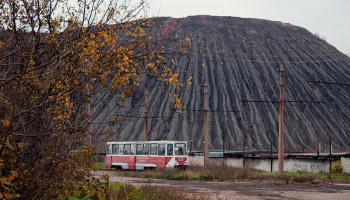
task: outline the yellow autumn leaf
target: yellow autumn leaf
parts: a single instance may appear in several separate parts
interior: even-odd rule
[[[10,175],[7,177],[7,181],[10,182],[11,182],[16,178],[14,176]]]
[[[57,120],[62,120],[63,118],[63,116],[62,115],[58,115],[57,118]]]
[[[29,66],[33,66],[35,63],[35,61],[31,59],[32,60],[29,60],[28,64]]]
[[[187,81],[187,84],[191,85],[192,83],[192,77],[191,75]]]
[[[4,119],[2,120],[1,121],[1,122],[4,128],[5,126],[5,128],[8,127],[10,124],[10,120]]]

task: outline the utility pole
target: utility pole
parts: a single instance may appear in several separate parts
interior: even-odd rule
[[[224,156],[225,150],[225,136],[223,132],[222,134],[222,138],[223,146],[222,145],[223,149],[222,147],[223,156]]]
[[[145,93],[144,91],[145,98],[145,102],[144,117],[144,140],[147,141],[148,141],[148,92],[147,79],[146,77]]]
[[[332,155],[332,139],[329,135],[329,155]]]
[[[279,70],[280,76],[280,91],[279,110],[279,131],[278,154],[278,176],[283,176],[284,168],[284,135],[283,131],[284,119],[284,112],[283,114],[284,108],[284,96],[283,98],[284,92],[284,63],[280,63],[280,72]]]
[[[244,116],[245,122],[244,121],[245,126],[245,130],[243,139],[242,150],[242,155],[243,153],[242,159],[242,163],[244,169],[246,165],[245,165],[246,147],[247,136],[249,135],[249,126],[247,116]]]
[[[205,79],[204,80],[204,165],[207,166],[208,166],[209,158],[208,150],[209,152],[208,143],[208,104],[207,100],[208,90],[208,86]]]
[[[272,152],[273,144],[272,146],[272,141],[270,138],[270,157],[271,155],[270,160],[270,171],[272,174],[273,170],[273,163]]]
[[[88,107],[88,134],[89,146],[91,147],[92,142],[91,141],[92,137],[91,132],[91,107],[90,102],[89,100]]]
[[[222,150],[223,158],[222,156],[223,160],[222,158],[223,163],[223,167],[225,163],[225,136],[223,131],[222,133],[222,141],[223,143],[222,146],[223,144],[222,148],[223,146]]]

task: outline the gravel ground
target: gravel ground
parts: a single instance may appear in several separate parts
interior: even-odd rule
[[[235,182],[214,182],[192,181],[183,181],[169,180],[128,177],[123,177],[122,173],[110,171],[98,171],[93,174],[97,177],[105,173],[109,174],[111,183],[112,182],[126,183],[134,185],[139,185],[150,184],[156,186],[169,186],[178,187],[185,193],[202,195],[207,198],[212,199],[245,199],[249,200],[264,199],[276,199],[297,200],[301,199],[316,200],[327,200],[331,199],[338,200],[350,200],[350,184],[336,184],[332,185],[312,184],[307,185],[295,184],[271,183],[257,183]]]

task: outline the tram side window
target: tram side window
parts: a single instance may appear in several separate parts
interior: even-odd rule
[[[143,147],[142,149],[143,145],[141,144],[137,144],[136,153],[138,155],[142,155],[143,151]]]
[[[142,155],[149,155],[150,151],[150,144],[144,144],[143,147],[143,151]]]
[[[111,145],[107,145],[106,149],[106,153],[107,155],[111,155]]]
[[[151,148],[150,155],[157,155],[157,146],[159,145],[155,144],[151,144]]]
[[[130,156],[131,155],[135,155],[135,144],[131,144]]]
[[[158,147],[158,155],[165,155],[165,144],[159,144]]]
[[[119,146],[119,150],[118,154],[123,155],[123,146],[125,145],[120,144]]]
[[[187,153],[186,144],[184,143],[176,143],[175,146],[175,155],[187,155]]]
[[[167,144],[167,154],[168,156],[172,156],[173,154],[173,144]]]
[[[112,144],[112,154],[118,154],[118,144]]]
[[[123,155],[130,155],[131,151],[131,145],[129,144],[124,144],[124,148]]]

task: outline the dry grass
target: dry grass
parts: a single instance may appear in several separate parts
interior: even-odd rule
[[[61,200],[71,199],[78,200],[96,199],[97,200],[118,200],[122,199],[143,200],[165,200],[163,199],[172,200],[176,200],[180,199],[187,200],[198,200],[196,199],[206,200],[205,196],[196,194],[187,194],[179,187],[171,187],[155,186],[148,184],[140,186],[136,186],[128,184],[114,183],[102,183],[97,185],[87,185],[77,184],[73,186],[71,192],[59,195],[56,199]]]
[[[342,174],[328,174],[330,173],[319,174],[299,172],[285,172],[285,176],[279,177],[276,173],[262,172],[248,167],[244,168],[231,167],[221,162],[210,162],[207,167],[195,165],[193,166],[189,166],[187,170],[179,169],[165,169],[145,171],[138,172],[132,171],[123,171],[124,176],[130,176],[146,178],[153,178],[175,180],[186,180],[209,181],[241,181],[274,182],[297,183],[311,183],[313,180],[318,179],[324,183],[328,182],[337,183],[350,183],[350,175]]]
[[[250,168],[241,168],[231,167],[226,165],[222,165],[222,163],[210,162],[210,164],[206,167],[196,165],[192,166],[189,166],[186,170],[182,169],[164,169],[145,171],[140,172],[126,171],[122,172],[126,176],[133,176],[147,178],[155,178],[175,180],[193,180],[214,181],[237,180],[245,180],[254,178],[258,178],[259,174],[258,171]]]

